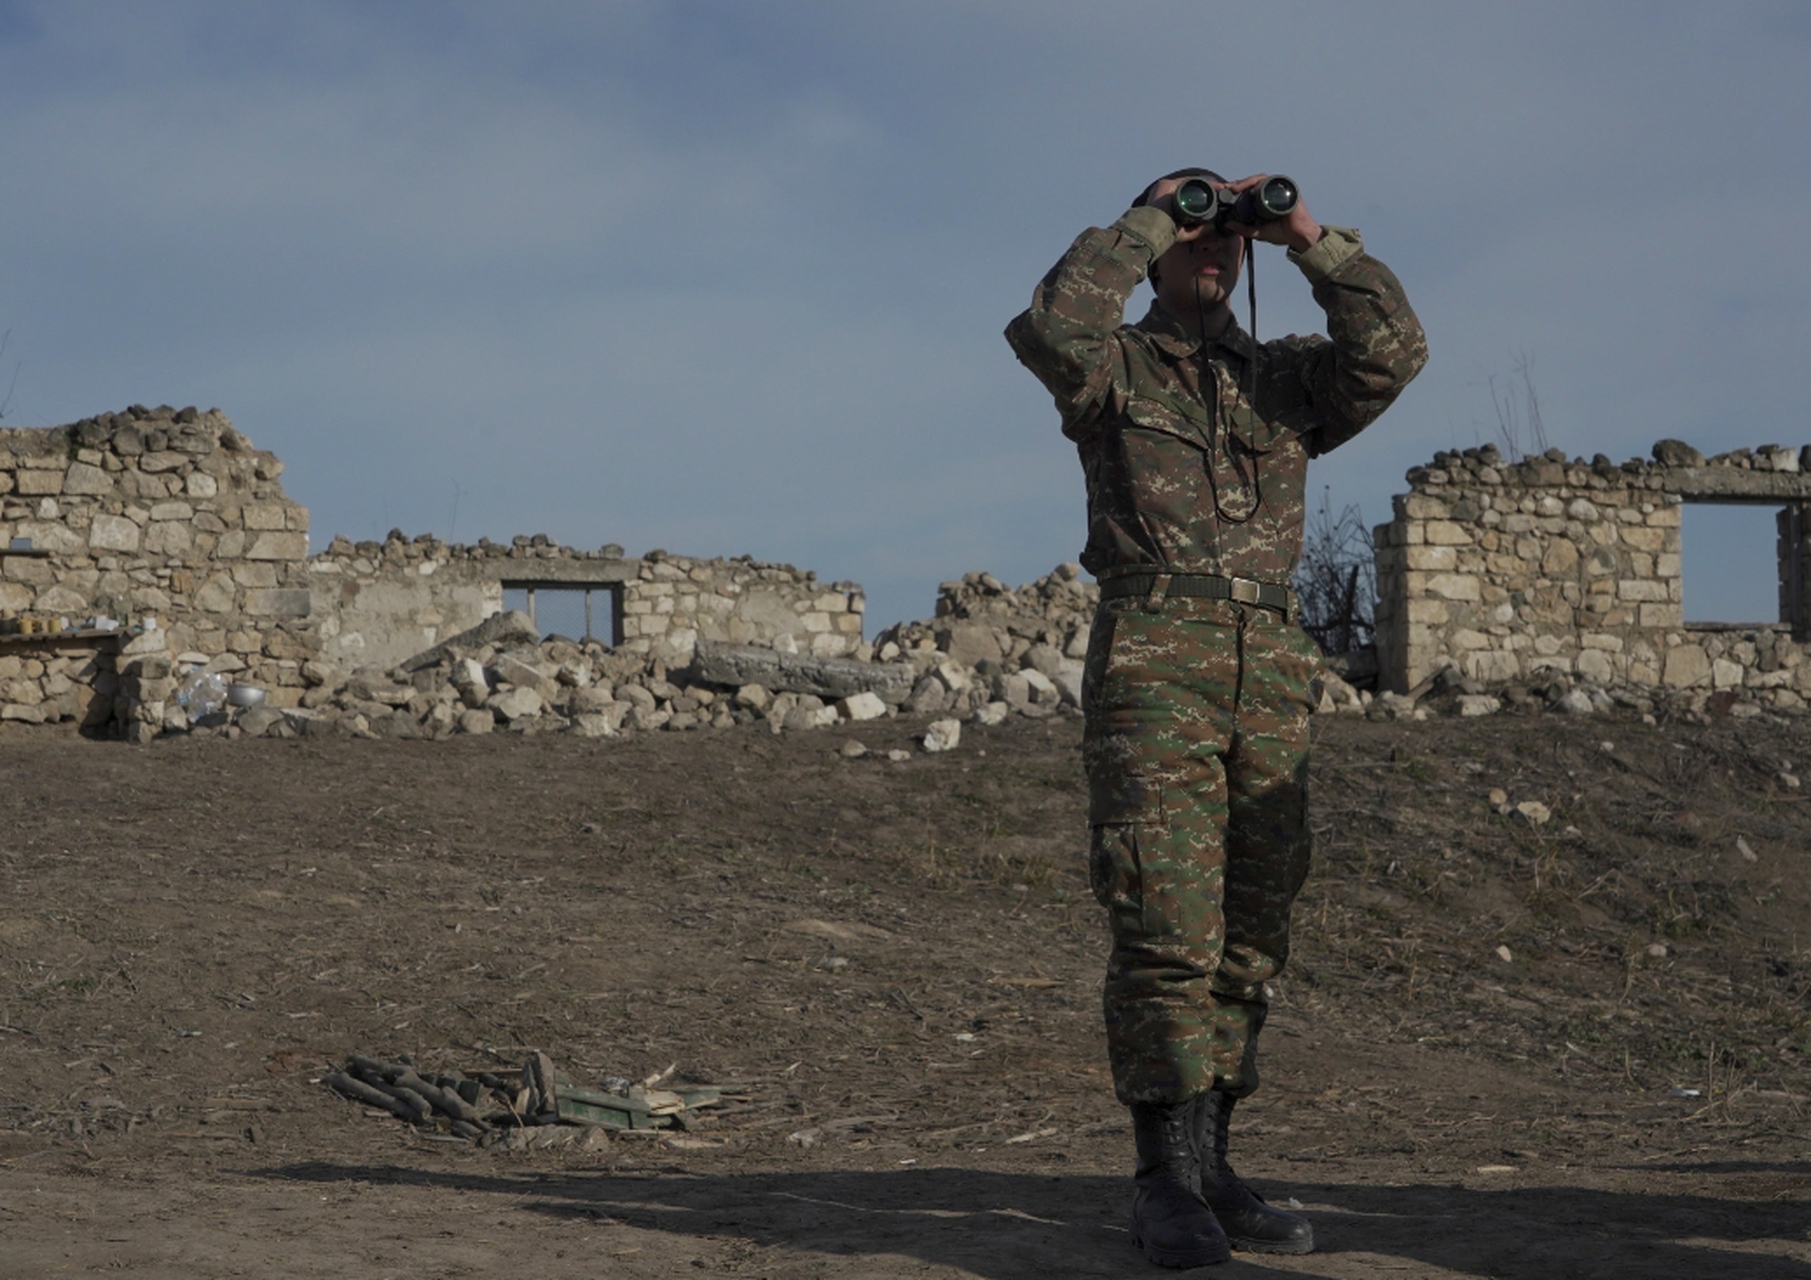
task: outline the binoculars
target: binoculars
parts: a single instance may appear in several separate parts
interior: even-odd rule
[[[1296,205],[1300,192],[1291,178],[1274,174],[1255,188],[1240,193],[1212,186],[1205,178],[1191,177],[1175,189],[1172,198],[1176,221],[1183,225],[1212,223],[1216,229],[1222,229],[1229,222],[1252,225],[1285,217]]]

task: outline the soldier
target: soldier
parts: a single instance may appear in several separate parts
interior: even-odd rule
[[[1235,1101],[1257,1088],[1256,1042],[1266,1014],[1265,986],[1286,963],[1290,906],[1307,873],[1311,843],[1306,821],[1307,725],[1318,655],[1296,622],[1290,582],[1301,548],[1307,462],[1352,438],[1389,406],[1427,360],[1424,334],[1393,272],[1365,252],[1357,231],[1318,225],[1302,201],[1276,221],[1192,223],[1178,212],[1173,193],[1190,176],[1235,194],[1259,188],[1267,174],[1229,183],[1209,170],[1185,169],[1154,182],[1111,228],[1086,230],[1042,281],[1030,307],[1005,330],[1016,355],[1052,393],[1086,475],[1089,529],[1082,562],[1102,583],[1084,676],[1084,754],[1090,789],[1090,881],[1112,925],[1103,1010],[1116,1095],[1131,1108],[1136,1144],[1132,1237],[1154,1263],[1184,1268],[1227,1260],[1231,1245],[1262,1251],[1309,1253],[1314,1239],[1308,1221],[1267,1206],[1227,1164],[1227,1128]],[[1236,324],[1230,304],[1249,241],[1283,244],[1326,314],[1327,335],[1257,343]],[[1157,297],[1142,321],[1123,324],[1124,302],[1147,275]]]

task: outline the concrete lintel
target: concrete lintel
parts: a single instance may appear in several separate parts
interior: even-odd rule
[[[476,576],[505,582],[512,586],[560,586],[615,585],[639,580],[642,563],[639,559],[604,560],[600,559],[510,559],[500,558],[475,561]]]
[[[1663,489],[1678,495],[1683,501],[1767,504],[1776,505],[1787,502],[1811,500],[1811,474],[1747,470],[1721,467],[1681,468],[1662,474]]]

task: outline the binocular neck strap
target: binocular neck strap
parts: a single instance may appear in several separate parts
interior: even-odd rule
[[[1243,524],[1254,517],[1263,503],[1259,456],[1252,454],[1249,478],[1245,474],[1245,463],[1235,448],[1228,448],[1227,456],[1241,480],[1248,482],[1252,492],[1251,507],[1242,515],[1230,513],[1222,506],[1215,476],[1214,460],[1210,455],[1206,469],[1216,517],[1230,524]],[[1257,398],[1258,389],[1257,368],[1260,352],[1256,337],[1255,253],[1248,249],[1245,255],[1250,324],[1249,335],[1252,348],[1245,373],[1247,402],[1255,419],[1258,415]],[[1203,361],[1206,354],[1205,310],[1198,277],[1196,287],[1198,333]],[[1255,247],[1256,240],[1247,243]]]

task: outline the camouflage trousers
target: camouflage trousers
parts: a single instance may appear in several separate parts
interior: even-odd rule
[[[1122,1102],[1173,1102],[1216,1087],[1241,1097],[1257,1088],[1256,1042],[1267,1012],[1264,984],[1279,974],[1287,958],[1290,908],[1306,877],[1312,844],[1306,818],[1308,719],[1319,655],[1305,633],[1269,610],[1218,600],[1173,597],[1153,613],[1141,597],[1107,601],[1093,622],[1084,681],[1084,754],[1090,789],[1090,876],[1093,892],[1110,914],[1112,942],[1104,993],[1105,1023],[1116,1093]]]

